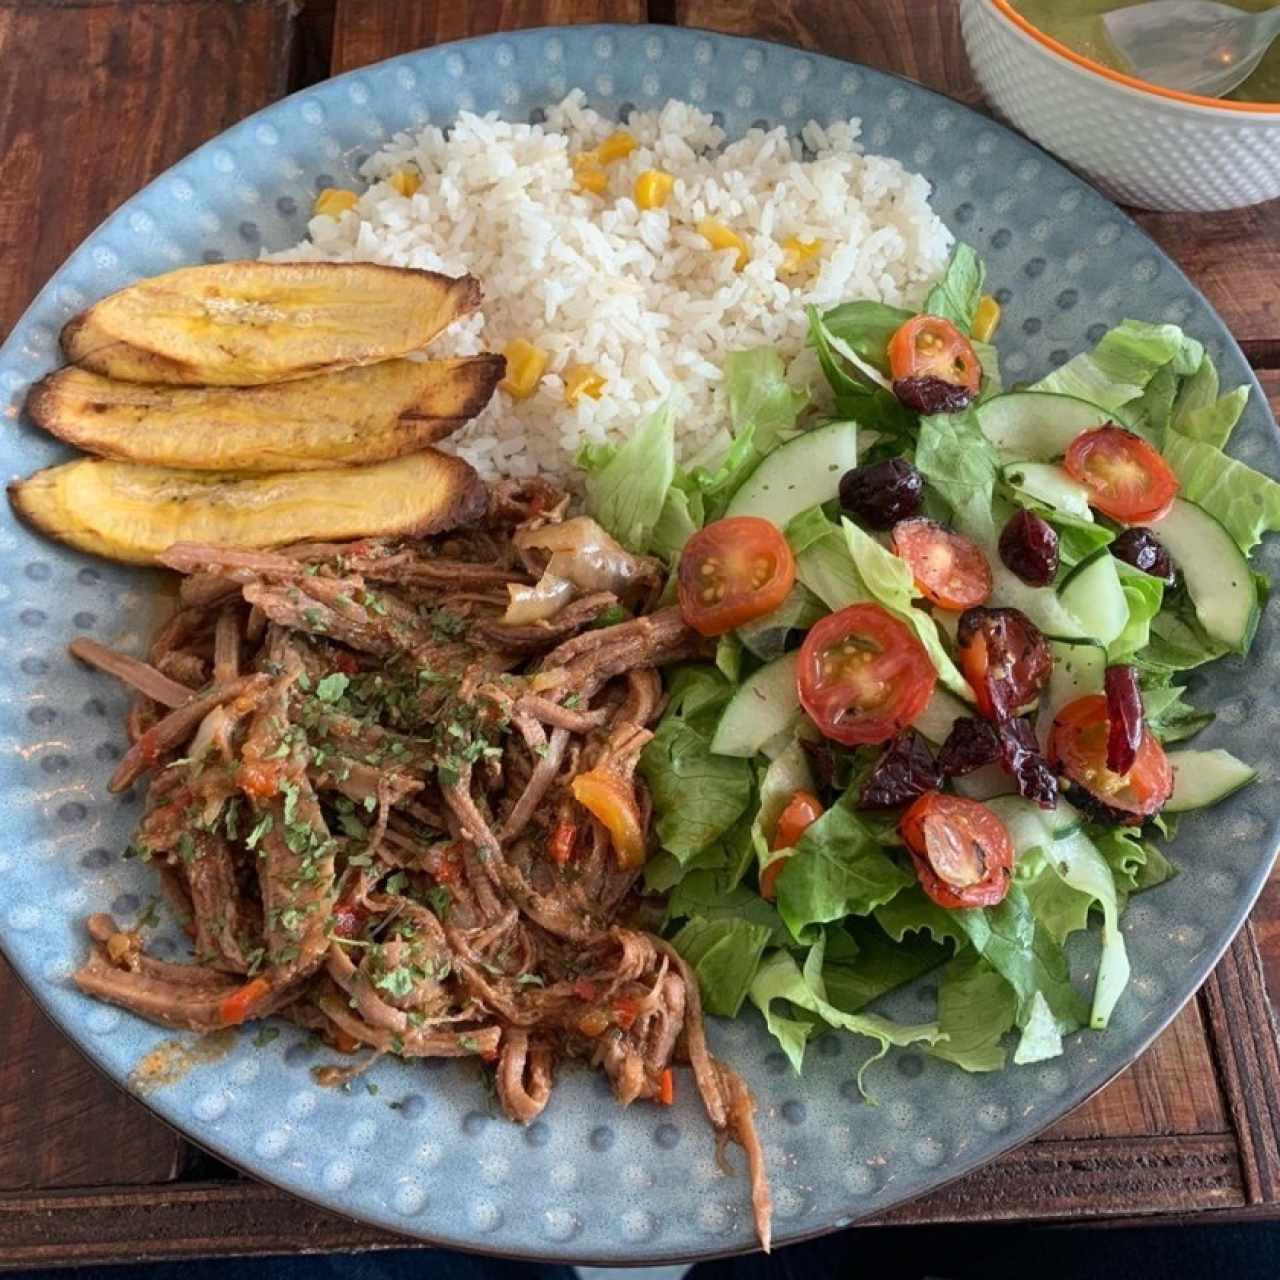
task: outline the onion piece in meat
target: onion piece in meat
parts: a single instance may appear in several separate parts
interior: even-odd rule
[[[658,566],[653,559],[631,555],[594,520],[584,516],[516,531],[513,541],[529,568],[542,575],[533,587],[509,585],[510,603],[502,622],[510,624],[527,624],[551,618],[581,593],[608,591],[620,597],[655,575]]]

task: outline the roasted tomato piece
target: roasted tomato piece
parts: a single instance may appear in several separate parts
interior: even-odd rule
[[[824,735],[847,746],[884,742],[911,723],[927,704],[936,685],[936,671],[925,650],[909,627],[876,603],[850,606],[819,621],[810,629],[798,654],[797,685],[800,703]]]
[[[892,532],[893,549],[911,569],[917,587],[925,598],[942,608],[958,610],[980,605],[989,598],[992,588],[992,573],[985,555],[974,541],[924,516],[897,522]]]
[[[858,807],[875,809],[896,807],[910,803],[926,792],[940,788],[942,776],[922,736],[913,729],[905,729],[890,742],[863,785]]]
[[[685,621],[703,636],[721,635],[742,624],[772,612],[785,600],[795,581],[794,557],[784,535],[764,518],[744,516],[717,520],[690,537],[680,557],[678,580],[679,606]]]
[[[792,849],[811,825],[824,813],[823,807],[818,797],[807,791],[799,790],[794,793],[779,817],[770,845],[771,850]],[[784,856],[767,863],[760,875],[759,884],[761,896],[770,901],[775,900],[777,879],[787,860]]]
[[[887,347],[894,393],[903,404],[921,414],[957,412],[967,406],[978,393],[982,372],[981,365],[969,341],[948,320],[925,314],[908,320],[892,336]]]
[[[1144,725],[1132,766],[1123,774],[1109,769],[1107,762],[1111,728],[1107,698],[1097,693],[1077,700],[1062,708],[1055,719],[1050,744],[1051,760],[1098,805],[1102,816],[1114,815],[1117,820],[1137,825],[1158,812],[1173,792],[1173,771],[1160,744]]]
[[[1011,880],[1014,852],[1012,840],[1002,821],[990,808],[976,801],[932,791],[915,802],[903,816],[898,828],[907,846],[923,890],[936,904],[949,909],[996,905],[1005,897]]]
[[[974,693],[979,710],[988,718],[1000,721],[1014,716],[1033,702],[1046,685],[1052,670],[1052,652],[1046,639],[1025,614],[1013,608],[974,608],[962,614],[957,631],[957,645],[959,664]]]
[[[1176,476],[1162,456],[1139,436],[1115,425],[1109,424],[1082,432],[1069,446],[1063,464],[1070,476],[1088,489],[1090,505],[1104,514],[1127,524],[1144,524],[1156,521],[1168,512],[1179,487]]]
[[[609,833],[615,854],[621,867],[634,868],[643,865],[646,858],[646,844],[645,829],[632,785],[625,779],[605,770],[597,768],[577,775],[571,783],[571,790],[576,800],[605,826]]]

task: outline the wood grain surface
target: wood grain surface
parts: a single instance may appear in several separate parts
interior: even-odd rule
[[[208,138],[287,92],[291,35],[291,0],[184,0],[180,3],[46,3],[0,4],[0,333],[7,331],[46,279],[92,228],[142,185]],[[176,1134],[113,1086],[45,1019],[0,960],[0,1189],[163,1182],[176,1176],[188,1150]]]
[[[470,36],[540,26],[608,22],[640,22],[646,20],[645,0],[420,0],[337,0],[334,23],[332,73],[337,74],[404,52]]]
[[[203,140],[292,88],[414,48],[484,32],[570,22],[661,20],[774,39],[901,72],[974,105],[981,101],[967,68],[951,0],[651,0],[375,0],[0,0],[0,297],[1,333],[73,246],[125,197]],[[1280,1070],[1268,991],[1280,995],[1280,881],[1272,881],[1252,921],[1203,992],[1131,1070],[1036,1141],[882,1220],[895,1223],[1014,1219],[1072,1219],[1159,1214],[1276,1212],[1280,1205]],[[334,1216],[219,1168],[100,1076],[41,1015],[0,962],[0,1266],[389,1246],[403,1241]],[[1141,214],[1138,219],[1209,295],[1258,367],[1274,407],[1280,407],[1280,212],[1280,203],[1209,217]],[[222,1175],[223,1181],[191,1181],[196,1168]]]

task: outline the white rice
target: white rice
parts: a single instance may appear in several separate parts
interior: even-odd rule
[[[532,398],[516,402],[500,390],[486,410],[449,442],[486,476],[565,475],[582,443],[624,439],[641,416],[668,395],[683,393],[679,443],[685,460],[716,451],[727,426],[721,367],[727,352],[768,344],[790,361],[790,380],[822,396],[822,380],[805,345],[807,303],[826,308],[853,297],[916,305],[944,265],[953,237],[929,206],[930,184],[892,159],[864,154],[858,144],[860,121],[805,125],[802,145],[781,129],[753,131],[729,144],[708,113],[674,100],[657,112],[633,112],[626,126],[639,144],[628,158],[610,165],[604,198],[576,191],[570,156],[595,145],[620,126],[586,107],[580,89],[548,112],[546,124],[515,124],[463,112],[450,128],[402,134],[366,162],[362,174],[372,183],[351,212],[311,219],[308,239],[278,258],[358,260],[477,275],[485,291],[484,311],[459,322],[431,345],[431,356],[502,350],[519,337],[549,353],[548,371]],[[639,211],[632,198],[635,177],[651,167],[674,175],[674,191],[662,210]],[[749,246],[750,262],[738,273],[733,251],[714,252],[693,227],[708,215],[733,228]],[[566,406],[562,374],[574,365],[590,365],[608,380],[602,396]],[[801,275],[782,275],[782,240],[822,240],[821,255]],[[406,166],[421,171],[423,185],[412,197],[402,198],[384,179]]]

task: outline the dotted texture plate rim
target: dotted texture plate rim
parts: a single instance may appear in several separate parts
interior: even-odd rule
[[[1248,365],[1219,318],[1177,268],[1124,214],[1029,142],[956,102],[886,73],[773,44],[678,28],[602,26],[497,34],[404,56],[336,78],[275,104],[214,139],[141,191],[94,232],[47,284],[0,350],[0,404],[8,423],[0,455],[9,478],[65,458],[67,451],[21,418],[27,387],[57,364],[57,330],[80,307],[131,280],[188,263],[255,254],[299,239],[315,189],[353,180],[360,160],[396,130],[449,121],[460,107],[525,119],[576,85],[608,112],[682,96],[720,114],[731,137],[760,119],[789,126],[861,115],[866,148],[896,157],[934,182],[934,208],[984,255],[1006,310],[1001,342],[1007,381],[1035,378],[1127,315],[1178,321],[1206,343],[1228,387],[1248,381],[1254,393],[1231,452],[1275,472],[1274,422]],[[601,1077],[566,1069],[544,1117],[524,1132],[489,1114],[477,1076],[458,1065],[383,1063],[349,1094],[313,1087],[308,1067],[322,1058],[296,1029],[286,1027],[261,1049],[243,1034],[231,1052],[142,1101],[205,1148],[285,1190],[391,1230],[470,1250],[561,1260],[652,1263],[738,1252],[754,1245],[745,1179],[717,1173],[712,1139],[686,1071],[673,1109],[616,1108]],[[1220,712],[1203,745],[1225,745],[1261,767],[1263,782],[1184,824],[1172,852],[1182,874],[1132,905],[1125,923],[1135,974],[1108,1033],[1073,1035],[1061,1060],[977,1078],[912,1053],[895,1053],[868,1076],[879,1106],[864,1106],[853,1082],[864,1049],[847,1037],[826,1036],[811,1047],[803,1080],[793,1076],[754,1015],[710,1027],[714,1046],[741,1067],[756,1091],[777,1202],[777,1244],[835,1229],[935,1188],[1031,1137],[1127,1067],[1192,994],[1242,923],[1272,864],[1280,809],[1267,739],[1280,729],[1280,703],[1256,694],[1259,670],[1280,662],[1274,607],[1266,612],[1251,660],[1228,660],[1191,680],[1198,700]],[[154,890],[147,868],[119,859],[138,811],[138,796],[107,797],[104,784],[123,747],[124,693],[65,656],[72,634],[141,646],[156,579],[56,548],[10,519],[0,526],[0,624],[8,641],[0,663],[0,945],[41,1005],[98,1066],[127,1089],[133,1065],[169,1034],[76,993],[68,973],[84,953],[83,916],[106,907],[130,921]],[[918,1019],[930,993],[927,979],[885,1001],[885,1012]],[[1096,939],[1072,948],[1073,973],[1092,978]],[[179,934],[167,918],[157,932],[159,947],[180,955]],[[1265,548],[1259,567],[1276,576],[1280,550]]]

